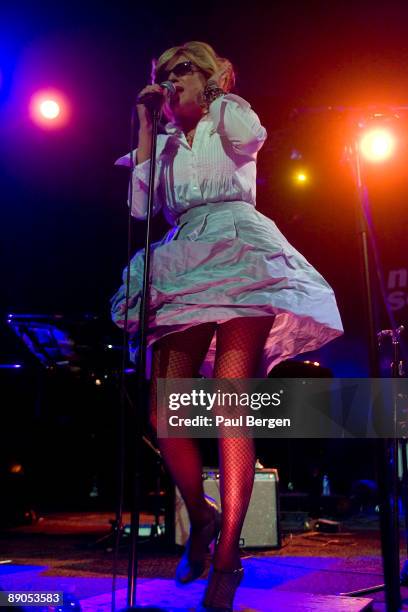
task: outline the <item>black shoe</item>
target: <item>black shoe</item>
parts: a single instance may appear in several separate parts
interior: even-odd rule
[[[233,603],[236,591],[243,578],[244,572],[243,567],[229,572],[211,568],[208,579],[208,581],[203,600],[195,612],[233,612]]]
[[[190,535],[186,545],[185,551],[176,569],[176,582],[179,584],[188,584],[201,576],[205,569],[205,565],[206,557],[209,547],[212,542],[217,540],[221,526],[221,515],[218,511],[215,505],[211,504],[214,514],[213,519],[203,527],[193,534],[197,544],[197,537],[199,540],[202,553],[197,559],[191,560],[190,555],[192,532],[190,528]]]

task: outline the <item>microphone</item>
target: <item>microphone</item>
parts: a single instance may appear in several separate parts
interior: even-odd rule
[[[160,107],[163,101],[163,92],[150,92],[138,96],[137,100],[137,104],[143,104],[149,107]],[[160,82],[160,87],[166,89],[168,92],[170,97],[176,93],[176,89],[174,85],[171,81],[167,80],[161,83]]]

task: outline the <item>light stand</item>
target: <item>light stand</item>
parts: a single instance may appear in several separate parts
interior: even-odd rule
[[[400,582],[399,571],[399,535],[398,512],[398,445],[396,437],[376,440],[376,451],[378,463],[378,480],[380,499],[380,526],[384,581],[384,585],[344,594],[354,596],[370,593],[385,588],[386,606],[387,612],[398,612],[401,608]],[[368,324],[367,328],[369,343],[369,355],[370,377],[378,378],[380,373],[373,302],[373,285],[370,267],[369,248],[367,225],[367,213],[370,209],[367,187],[363,179],[361,164],[359,143],[355,141],[352,148],[351,162],[354,166],[354,174],[360,204],[357,208],[357,219],[362,258],[366,313]]]

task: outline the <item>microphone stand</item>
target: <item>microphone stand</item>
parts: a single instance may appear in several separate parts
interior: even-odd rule
[[[127,604],[130,608],[134,608],[136,601],[136,596],[138,561],[137,549],[139,530],[141,476],[140,471],[140,451],[142,435],[140,423],[140,411],[148,402],[148,383],[146,374],[147,352],[147,338],[149,323],[149,308],[150,290],[151,232],[156,162],[156,155],[157,135],[161,104],[160,98],[154,105],[149,105],[152,121],[150,170],[146,220],[146,229],[144,259],[143,285],[139,315],[139,348],[137,370],[137,401],[133,404],[130,420],[130,427],[135,437],[129,456],[133,471],[131,482],[130,504],[131,516],[131,529],[128,564]]]

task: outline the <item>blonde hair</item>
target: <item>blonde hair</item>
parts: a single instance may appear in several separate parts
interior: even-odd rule
[[[152,83],[156,82],[156,76],[161,69],[165,68],[168,63],[175,57],[183,55],[196,66],[209,78],[226,62],[228,62],[230,69],[228,76],[224,81],[223,88],[227,94],[234,87],[235,81],[235,76],[233,67],[230,61],[217,55],[214,49],[208,43],[197,41],[191,41],[178,46],[173,47],[163,52],[157,60],[153,60],[152,75]]]

